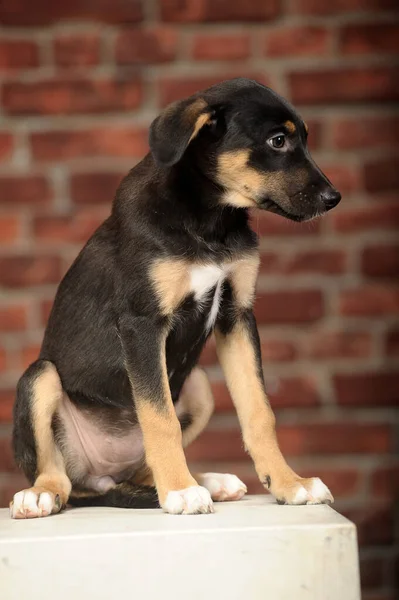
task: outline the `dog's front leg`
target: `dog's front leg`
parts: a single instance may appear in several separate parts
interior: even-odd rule
[[[152,471],[160,503],[165,512],[177,514],[213,513],[213,506],[209,492],[198,484],[189,472],[182,445],[182,431],[173,404],[167,374],[165,348],[167,331],[163,322],[157,323],[146,317],[132,317],[128,316],[119,320],[119,332],[122,342],[125,364],[131,385],[138,418],[143,434],[146,462]]]
[[[317,478],[304,479],[299,477],[287,464],[278,446],[275,428],[275,417],[266,396],[264,385],[259,337],[254,316],[251,309],[241,309],[230,306],[228,314],[235,314],[235,318],[221,322],[215,333],[218,354],[233,401],[236,407],[243,434],[244,443],[254,462],[257,473],[261,482],[276,498],[278,502],[290,504],[306,504],[332,502],[333,498],[327,487]]]

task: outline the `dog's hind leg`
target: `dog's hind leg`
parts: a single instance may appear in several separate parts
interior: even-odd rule
[[[16,493],[10,505],[10,514],[12,518],[19,519],[41,517],[58,512],[66,505],[71,489],[71,483],[66,473],[64,461],[61,451],[56,442],[52,426],[53,418],[62,399],[63,391],[59,376],[53,363],[43,360],[38,360],[30,366],[21,378],[18,384],[16,401],[14,409],[14,420],[13,443],[16,462],[34,486]]]

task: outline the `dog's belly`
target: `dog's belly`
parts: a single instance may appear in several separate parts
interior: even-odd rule
[[[106,426],[102,427],[72,403],[65,393],[58,414],[61,420],[63,433],[61,445],[66,463],[68,475],[72,481],[84,484],[90,481],[94,482],[103,477],[111,477],[116,482],[120,481],[127,472],[133,472],[142,465],[144,454],[143,439],[142,432],[138,424],[126,427],[123,432],[108,430]]]

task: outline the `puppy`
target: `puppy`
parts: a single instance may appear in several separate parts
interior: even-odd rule
[[[252,308],[259,261],[257,237],[248,225],[249,208],[271,211],[294,221],[306,221],[335,207],[341,196],[314,163],[307,148],[307,126],[288,102],[258,82],[242,78],[226,81],[167,107],[150,127],[150,152],[121,182],[109,217],[91,237],[61,282],[47,326],[39,358],[26,370],[18,384],[14,415],[13,443],[16,460],[33,486],[16,494],[11,505],[12,518],[43,517],[60,511],[66,504],[129,507],[161,506],[167,514],[213,513],[213,500],[236,500],[246,492],[245,486],[235,475],[202,474],[193,476],[188,469],[183,449],[205,428],[214,407],[211,389],[205,373],[196,366],[202,349],[211,332],[215,333],[218,356],[239,418],[245,446],[253,460],[259,479],[281,504],[308,504],[334,501],[329,490],[318,478],[302,479],[286,463],[276,442],[275,419],[265,392],[259,338]]]

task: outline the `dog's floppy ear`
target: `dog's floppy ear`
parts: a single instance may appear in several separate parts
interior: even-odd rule
[[[151,151],[157,163],[163,166],[171,166],[179,161],[182,157],[191,140],[195,137],[203,126],[212,121],[213,111],[208,104],[203,98],[188,98],[188,99],[176,102],[168,106],[153,122],[150,127],[149,142]]]

